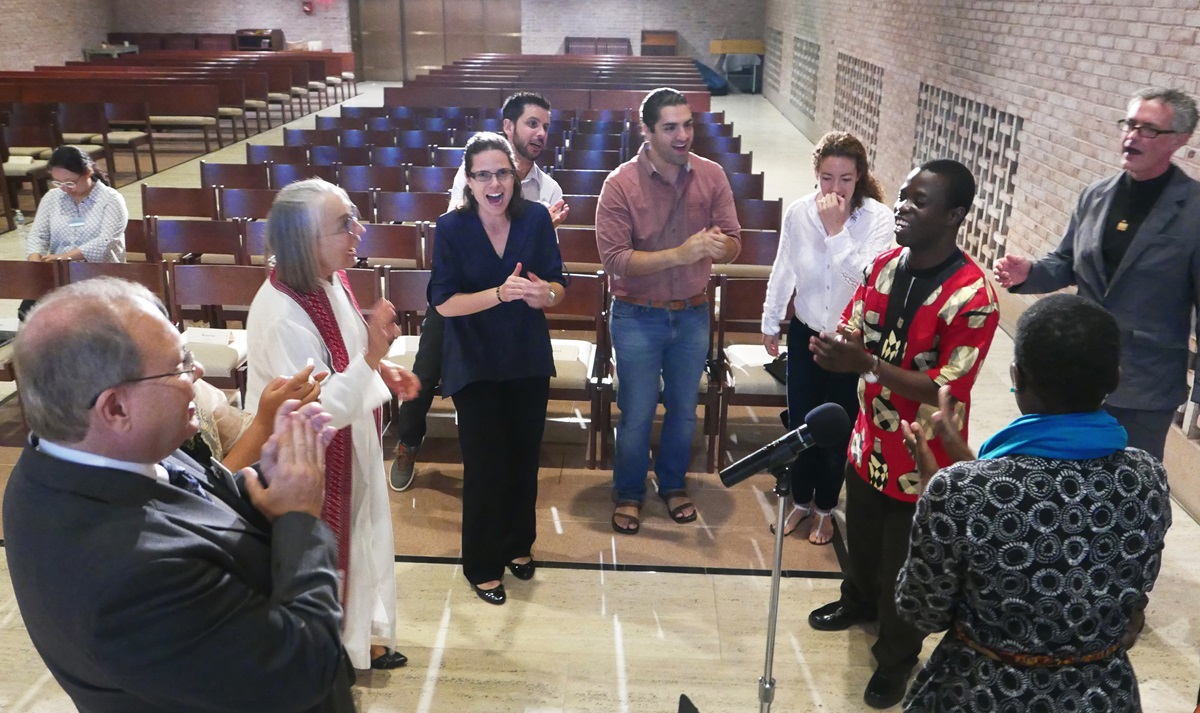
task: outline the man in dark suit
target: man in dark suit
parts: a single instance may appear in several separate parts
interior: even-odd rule
[[[294,400],[282,407],[258,471],[249,468],[236,476],[217,467],[205,470],[174,449],[198,429],[192,383],[204,373],[150,291],[130,283],[103,278],[66,286],[49,295],[33,311],[13,346],[22,402],[33,434],[10,478],[3,506],[6,553],[16,598],[29,635],[53,675],[82,712],[133,713],[196,711],[354,711],[350,691],[354,676],[341,645],[334,537],[319,517],[323,498],[324,450],[332,433],[327,417],[315,403],[297,410]]]
[[[1047,293],[1075,284],[1080,295],[1105,307],[1117,320],[1121,330],[1121,380],[1119,388],[1107,397],[1105,408],[1127,429],[1130,446],[1141,448],[1162,460],[1167,434],[1177,407],[1187,398],[1188,343],[1194,308],[1200,307],[1200,184],[1171,162],[1175,152],[1188,143],[1197,124],[1196,101],[1177,89],[1147,88],[1132,95],[1125,118],[1116,123],[1123,134],[1121,174],[1094,183],[1083,191],[1059,248],[1035,262],[1014,254],[998,259],[993,273],[1000,284],[1015,293]],[[1193,390],[1192,399],[1200,402],[1200,392]]]

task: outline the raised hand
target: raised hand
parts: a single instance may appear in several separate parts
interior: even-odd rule
[[[837,193],[828,193],[818,197],[816,203],[818,214],[827,235],[835,235],[841,232],[849,218],[850,212],[850,203]]]
[[[330,417],[316,404],[309,404],[302,407],[294,400],[282,404],[276,418],[276,429],[264,449],[260,465],[265,483],[261,482],[252,468],[242,470],[247,492],[253,505],[271,521],[289,512],[303,512],[319,518],[324,500],[325,450],[335,432],[329,424]]]
[[[499,293],[500,301],[505,302],[509,302],[518,299],[523,299],[530,280],[521,276],[523,265],[518,261],[512,274],[507,277],[504,283],[499,286]]]
[[[396,322],[396,311],[391,302],[385,299],[380,299],[374,306],[367,321],[368,341],[365,356],[368,366],[375,370],[379,363],[386,355],[392,343],[400,334],[400,329]]]
[[[1018,255],[1007,255],[997,260],[993,269],[993,276],[1002,287],[1007,288],[1024,283],[1028,278],[1032,264],[1029,258]]]
[[[564,199],[561,199],[548,207],[549,212],[552,220],[552,224],[557,227],[563,223],[569,214],[569,208]]]

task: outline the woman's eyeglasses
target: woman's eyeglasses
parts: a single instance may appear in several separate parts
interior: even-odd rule
[[[503,168],[495,171],[491,171],[483,170],[470,173],[469,176],[474,179],[485,183],[489,182],[494,178],[498,179],[500,182],[504,182],[511,178],[515,175],[512,169]]]

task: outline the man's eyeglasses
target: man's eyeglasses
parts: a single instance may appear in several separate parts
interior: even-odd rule
[[[50,185],[55,188],[69,190],[73,189],[77,185],[77,181],[69,181],[63,182],[51,180]]]
[[[175,371],[140,377],[124,380],[100,390],[88,403],[88,409],[94,408],[100,395],[105,391],[124,385],[162,378],[186,375],[190,383],[194,383],[196,379],[196,361],[193,353],[189,350],[185,350],[180,364],[181,368]]]
[[[1164,134],[1175,134],[1180,132],[1167,129],[1160,129],[1155,127],[1137,123],[1129,119],[1123,119],[1116,122],[1116,126],[1124,133],[1136,132],[1141,138],[1152,139]]]
[[[490,182],[493,177],[503,183],[514,176],[514,171],[511,169],[503,168],[496,171],[478,171],[468,174],[471,178],[484,183]]]

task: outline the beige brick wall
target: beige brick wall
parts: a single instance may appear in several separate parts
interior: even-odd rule
[[[114,30],[134,32],[231,32],[245,28],[280,28],[289,42],[312,40],[323,40],[325,48],[337,51],[350,51],[349,0],[314,0],[315,11],[311,16],[302,13],[300,0],[205,0],[198,2],[181,2],[177,0],[111,0],[114,6],[112,26]]]
[[[695,0],[691,2],[666,0],[522,0],[522,52],[534,54],[554,54],[563,52],[565,36],[629,37],[635,55],[640,53],[641,31],[646,30],[676,30],[679,34],[678,55],[696,58],[711,66],[717,60],[708,51],[712,39],[761,39],[766,0]]]
[[[767,90],[767,97],[811,139],[817,137],[832,125],[838,52],[849,54],[884,68],[875,167],[885,189],[891,196],[912,166],[919,86],[923,82],[1018,116],[1023,120],[1007,241],[1009,250],[1038,256],[1057,244],[1079,192],[1089,183],[1118,171],[1121,138],[1111,123],[1123,116],[1127,94],[1147,84],[1171,85],[1196,95],[1200,87],[1200,4],[1193,0],[1094,0],[1087,2],[1040,0],[961,3],[955,0],[767,0],[766,29],[782,32],[779,91]],[[790,101],[792,49],[796,37],[820,44],[816,118],[812,121]],[[1191,175],[1200,176],[1194,141],[1181,153],[1180,163]]]
[[[67,0],[56,2],[50,10],[46,3],[33,0],[0,0],[0,68],[6,71],[27,71],[38,65],[59,65],[66,61],[82,59],[81,47],[98,45],[106,36],[112,20],[113,0]]]

